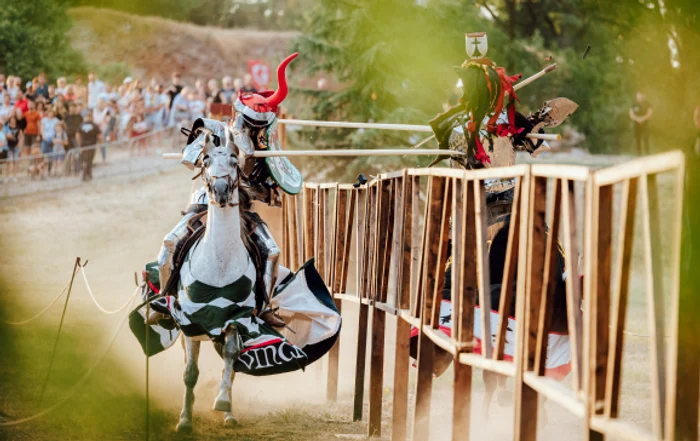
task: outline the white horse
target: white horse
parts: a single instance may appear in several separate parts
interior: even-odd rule
[[[227,131],[225,146],[214,146],[212,134],[206,134],[200,164],[208,202],[204,234],[189,249],[180,268],[177,298],[166,294],[151,305],[162,314],[169,313],[183,335],[186,366],[184,376],[185,389],[184,402],[176,431],[192,431],[192,413],[194,401],[194,388],[199,377],[198,361],[201,341],[212,341],[225,362],[219,391],[213,405],[214,410],[223,412],[226,426],[238,423],[231,413],[232,387],[235,371],[256,376],[277,374],[302,369],[328,352],[337,339],[342,321],[325,284],[310,259],[295,274],[280,265],[277,279],[258,274],[264,267],[263,252],[251,237],[251,214],[245,214],[242,223],[241,202],[249,209],[239,187],[241,180],[237,149],[231,132]],[[256,315],[256,311],[275,310],[287,326],[275,329]],[[270,297],[262,302],[262,290]],[[170,344],[163,344],[159,351],[167,348]]]
[[[247,276],[251,282],[255,283],[255,274],[251,259],[241,237],[241,224],[238,187],[240,176],[236,149],[228,138],[225,146],[212,148],[211,140],[207,137],[202,159],[203,167],[202,171],[209,198],[206,230],[203,237],[192,249],[180,273],[182,285],[190,285],[193,279],[211,287],[224,288]],[[231,413],[231,389],[235,373],[233,367],[242,349],[240,337],[236,326],[232,326],[228,321],[219,331],[224,337],[222,356],[225,363],[218,395],[214,401],[213,409],[224,412],[224,423],[235,426],[236,420]],[[177,426],[177,431],[192,430],[192,411],[194,400],[194,388],[197,382],[199,371],[197,364],[201,341],[207,339],[183,335],[186,365],[184,379],[186,387],[183,406]],[[193,301],[181,292],[179,300],[183,310]],[[248,293],[254,292],[250,286]]]

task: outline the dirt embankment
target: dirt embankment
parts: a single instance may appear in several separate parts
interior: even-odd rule
[[[181,72],[186,81],[190,82],[197,78],[220,78],[224,75],[242,76],[247,70],[247,60],[260,59],[269,62],[272,67],[289,53],[292,41],[299,33],[291,31],[265,31],[241,29],[227,29],[199,26],[156,17],[143,17],[107,9],[80,7],[68,11],[74,22],[70,34],[73,45],[83,53],[91,66],[115,62],[125,62],[137,77],[154,77],[162,81],[168,79],[173,70]]]

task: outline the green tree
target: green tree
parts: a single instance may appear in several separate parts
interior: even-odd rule
[[[691,0],[623,0],[605,3],[593,0],[427,0],[419,2],[392,0],[322,0],[309,13],[304,35],[297,41],[297,49],[312,60],[306,66],[309,73],[330,72],[341,86],[336,92],[321,94],[321,99],[310,101],[311,117],[347,120],[424,123],[442,110],[441,105],[453,91],[456,78],[450,69],[464,60],[464,32],[487,31],[489,38],[489,57],[509,72],[527,76],[543,68],[550,56],[559,65],[556,72],[520,91],[520,110],[526,112],[539,107],[544,100],[558,96],[569,97],[581,105],[569,123],[586,135],[585,147],[594,152],[620,153],[631,150],[631,124],[627,113],[636,90],[645,91],[658,114],[654,119],[658,138],[665,137],[667,128],[677,126],[680,132],[689,133],[693,107],[699,104],[700,99],[687,91],[698,90],[700,58],[694,55],[698,44],[698,2]],[[367,134],[360,135],[340,132],[338,141],[368,145]],[[372,138],[375,144],[406,143],[407,137],[390,139]],[[679,115],[684,118],[685,130],[678,123]],[[659,144],[660,151],[674,143]],[[589,44],[592,48],[584,59],[583,54]]]
[[[17,75],[25,81],[43,71],[52,76],[84,71],[84,63],[80,54],[71,47],[67,35],[71,25],[70,17],[66,14],[67,2],[60,0],[5,0],[0,8],[0,72]]]

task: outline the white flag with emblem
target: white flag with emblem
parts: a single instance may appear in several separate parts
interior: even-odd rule
[[[465,38],[466,40],[466,52],[470,58],[477,58],[484,57],[486,54],[488,49],[487,36],[485,32],[480,32],[476,33],[467,33]]]

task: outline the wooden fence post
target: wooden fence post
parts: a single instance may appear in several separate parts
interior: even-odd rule
[[[422,262],[422,280],[418,288],[418,294],[420,295],[421,327],[419,331],[418,352],[418,376],[416,386],[416,400],[413,430],[413,440],[427,440],[429,435],[430,405],[434,364],[435,343],[422,331],[422,326],[431,324],[433,309],[441,306],[433,304],[434,297],[435,281],[438,276],[435,272],[437,265],[441,242],[439,236],[442,228],[443,200],[445,193],[445,178],[430,175],[428,187],[428,197],[426,205],[425,225],[423,238],[424,250]]]
[[[544,268],[546,227],[545,223],[547,179],[540,177],[533,177],[528,199],[529,205],[528,212],[522,214],[528,216],[527,269],[525,275],[525,301],[523,307],[523,316],[517,319],[523,321],[521,337],[521,353],[520,364],[517,368],[519,375],[516,379],[515,410],[516,414],[515,441],[532,441],[536,439],[537,427],[538,395],[536,391],[522,381],[522,374],[533,369],[535,364],[537,327],[540,308],[540,299],[543,282],[542,268]]]
[[[374,211],[375,218],[371,252],[374,257],[372,263],[372,275],[370,281],[373,291],[373,303],[384,303],[386,296],[385,289],[388,285],[388,268],[387,255],[390,259],[390,248],[386,244],[391,240],[389,224],[392,214],[390,183],[387,179],[377,182],[375,189],[376,199]],[[384,362],[386,312],[378,308],[373,308],[372,319],[372,326],[370,378],[369,415],[368,436],[381,436],[381,427]]]
[[[347,193],[343,191],[336,185],[336,197],[334,215],[333,229],[331,245],[331,253],[328,285],[333,296],[340,291],[340,272],[339,267],[343,266],[343,261],[346,235],[345,230],[347,227],[346,204],[347,206]],[[340,340],[339,338],[329,352],[328,359],[328,367],[326,389],[326,399],[333,402],[337,401],[338,389],[339,362],[340,350]],[[335,305],[339,312],[342,312],[342,301],[338,299],[334,299]]]
[[[413,234],[411,177],[404,171],[403,175],[397,182],[397,196],[395,234],[397,256],[395,280],[397,281],[395,306],[400,311],[410,308],[411,255]],[[392,420],[392,441],[405,441],[407,437],[407,422],[408,388],[410,361],[410,339],[411,327],[409,323],[397,315],[396,342]]]
[[[453,239],[452,246],[452,308],[453,337],[459,343],[473,343],[473,327],[477,280],[476,274],[475,245],[476,236],[475,229],[474,194],[473,189],[474,182],[464,178],[454,180],[452,216]],[[468,441],[470,436],[472,377],[472,366],[460,363],[459,357],[455,357],[453,364],[454,375],[453,394],[453,414],[452,441]],[[465,352],[473,352],[468,346]]]
[[[367,334],[369,306],[361,301],[364,296],[364,263],[366,240],[366,224],[368,220],[367,212],[369,200],[369,194],[366,188],[359,188],[356,190],[357,198],[356,210],[357,226],[357,244],[356,248],[357,254],[356,264],[357,268],[357,276],[356,287],[359,305],[356,360],[354,387],[353,421],[362,421],[365,377]],[[360,197],[364,194],[364,200]]]

